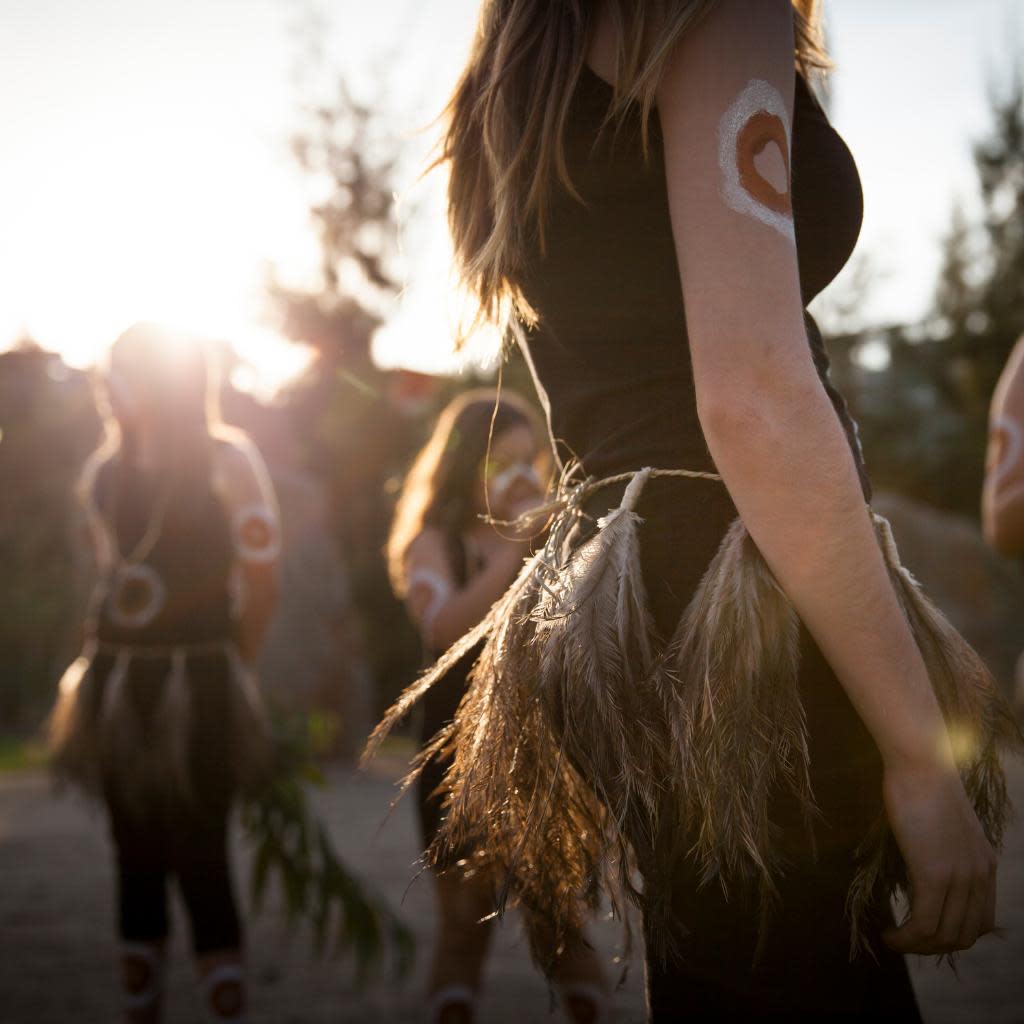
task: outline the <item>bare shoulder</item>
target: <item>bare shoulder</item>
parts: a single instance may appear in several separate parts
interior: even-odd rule
[[[242,429],[227,425],[218,425],[210,432],[213,442],[214,458],[221,464],[240,467],[250,465],[255,461],[262,464],[262,458],[258,448],[250,436]]]
[[[252,502],[258,501],[273,502],[273,490],[267,469],[261,454],[253,440],[243,431],[233,427],[218,426],[212,434],[213,446],[212,456],[214,476],[230,500]]]
[[[408,571],[425,568],[448,571],[449,567],[448,560],[447,547],[443,532],[436,527],[428,526],[420,531],[410,543],[405,556],[405,564]]]
[[[230,478],[255,476],[262,477],[266,472],[265,463],[258,447],[249,435],[244,431],[235,427],[219,426],[211,434],[213,441],[213,457],[215,469]]]

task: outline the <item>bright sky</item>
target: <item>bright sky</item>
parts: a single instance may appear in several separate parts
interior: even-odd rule
[[[0,348],[25,330],[76,365],[88,365],[134,318],[162,319],[230,340],[254,365],[253,386],[266,391],[301,365],[304,353],[273,335],[261,287],[271,266],[292,283],[310,279],[317,254],[307,214],[311,188],[292,165],[286,143],[295,101],[296,25],[304,4],[291,0],[0,0]],[[953,195],[974,195],[968,140],[984,129],[986,68],[1006,65],[1014,35],[1024,48],[1024,0],[829,0],[830,35],[835,61],[832,116],[857,158],[866,194],[866,218],[859,251],[870,254],[884,274],[863,314],[867,320],[916,319],[926,308]],[[325,49],[331,64],[363,82],[386,77],[397,126],[415,155],[424,152],[425,139],[414,131],[437,112],[457,73],[471,33],[477,0],[334,0]],[[447,260],[438,204],[410,175],[401,184],[422,212],[405,233],[409,286],[403,305],[377,341],[380,361],[433,369],[445,365],[450,338],[444,297]]]

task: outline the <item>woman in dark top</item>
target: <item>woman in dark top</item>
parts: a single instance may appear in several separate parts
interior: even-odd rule
[[[493,527],[484,517],[509,520],[540,501],[542,464],[541,429],[535,412],[514,394],[506,394],[498,408],[493,391],[473,390],[458,396],[442,411],[431,437],[415,460],[404,482],[389,539],[388,558],[393,585],[420,631],[428,657],[433,660],[485,615],[515,576],[529,551],[529,539]],[[471,845],[447,850],[433,863],[438,910],[438,928],[429,985],[431,1021],[437,1024],[461,1024],[474,1020],[480,978],[490,939],[494,880],[486,871],[472,871],[475,855]],[[569,1020],[594,1024],[602,1019],[607,993],[599,962],[582,938],[576,935],[560,954],[551,974]],[[423,699],[419,733],[424,744],[452,721],[465,690],[474,652],[469,654]],[[417,780],[417,806],[424,848],[431,848],[441,829],[445,811],[439,791],[451,759],[442,752],[428,760]]]
[[[703,1019],[917,1018],[901,952],[943,953],[966,948],[994,926],[995,844],[1006,808],[996,742],[1014,742],[1014,729],[982,664],[901,570],[887,525],[865,503],[869,490],[853,425],[828,379],[825,349],[803,306],[840,270],[858,235],[862,198],[852,158],[813,98],[807,78],[823,64],[814,2],[739,0],[539,5],[522,0],[484,2],[478,38],[451,102],[443,158],[450,164],[449,215],[458,267],[485,318],[515,329],[547,409],[553,445],[566,464],[547,543],[484,622],[450,650],[397,704],[382,730],[474,644],[483,643],[466,697],[441,741],[455,750],[442,842],[470,836],[506,876],[510,893],[555,921],[575,922],[602,886],[635,899],[643,913],[650,1015],[656,1021]],[[911,915],[895,928],[887,899],[900,884],[910,888]],[[943,717],[971,740],[953,750]]]
[[[227,849],[227,818],[238,787],[260,780],[269,750],[262,711],[249,666],[256,657],[273,607],[279,532],[275,498],[259,453],[246,437],[212,422],[205,357],[199,345],[151,324],[136,324],[114,342],[106,378],[108,438],[87,465],[81,483],[100,572],[84,652],[64,675],[51,725],[55,767],[61,776],[102,796],[107,808],[116,854],[124,1019],[135,1024],[160,1020],[168,927],[167,884],[174,876],[189,914],[208,1020],[242,1020],[245,1011],[241,957],[242,936]]]

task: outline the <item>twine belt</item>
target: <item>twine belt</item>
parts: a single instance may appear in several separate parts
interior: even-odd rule
[[[542,521],[568,513],[581,514],[581,507],[585,500],[598,491],[617,483],[628,482],[620,507],[633,510],[646,481],[653,477],[670,477],[707,480],[721,482],[723,478],[717,472],[653,467],[645,467],[599,478],[587,477],[575,483],[571,482],[573,475],[582,469],[578,462],[566,467],[561,477],[555,498],[525,512],[515,520],[501,520],[488,515],[481,518],[490,525],[500,527],[512,527],[518,530],[529,530]]]
[[[642,473],[650,477],[678,477],[722,481],[721,475],[715,472],[683,469],[669,469],[653,467],[645,467],[641,469],[628,471],[607,477],[597,479],[592,481],[594,489],[631,479]]]
[[[94,653],[117,656],[124,655],[131,657],[158,659],[179,656],[201,656],[221,653],[228,654],[235,648],[234,641],[226,640],[211,641],[196,643],[180,643],[164,645],[141,645],[100,640],[93,638],[88,645]]]

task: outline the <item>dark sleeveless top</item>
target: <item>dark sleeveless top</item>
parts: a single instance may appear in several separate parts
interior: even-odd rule
[[[115,601],[125,602],[128,608],[145,600],[146,593],[134,594],[118,585],[116,560],[111,579],[106,581],[96,613],[96,635],[102,642],[142,646],[215,643],[229,640],[233,630],[229,579],[234,557],[229,521],[223,504],[211,485],[208,489],[197,488],[186,496],[171,494],[155,544],[142,560],[144,571],[154,573],[162,590],[162,599],[154,604],[154,614],[136,622],[116,614]],[[162,480],[117,458],[100,468],[94,498],[98,508],[116,535],[121,555],[128,555],[141,541],[160,503]]]
[[[670,221],[658,118],[652,117],[648,159],[641,151],[639,112],[631,112],[621,129],[600,131],[612,94],[611,86],[586,67],[574,97],[566,138],[568,171],[584,203],[557,189],[552,197],[544,250],[529,252],[521,285],[525,297],[539,315],[539,326],[528,333],[522,346],[546,411],[557,458],[580,458],[587,475],[601,476],[647,466],[714,470],[698,419],[677,260]],[[801,289],[805,305],[831,281],[850,256],[860,230],[863,197],[853,158],[799,74],[795,92],[792,150],[792,195]],[[820,375],[854,451],[866,496],[868,488],[855,426],[840,395],[828,382],[828,360],[818,328],[807,314],[808,340]]]

